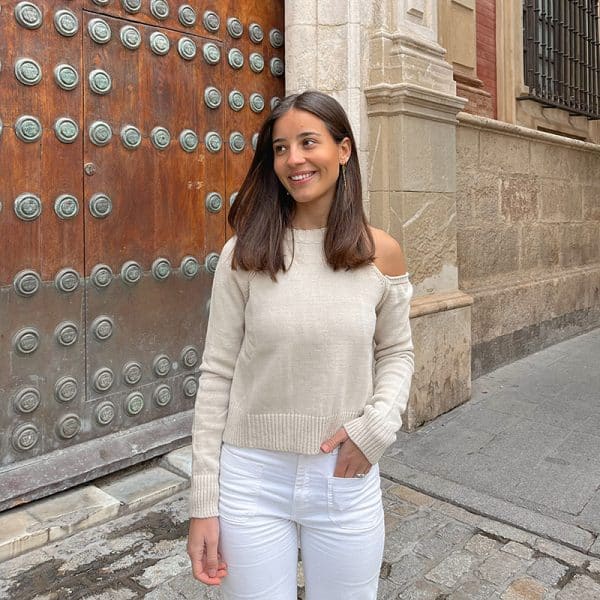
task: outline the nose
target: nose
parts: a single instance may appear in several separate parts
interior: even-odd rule
[[[297,144],[292,144],[289,149],[287,159],[288,165],[292,166],[300,164],[304,161],[304,157],[301,149]]]

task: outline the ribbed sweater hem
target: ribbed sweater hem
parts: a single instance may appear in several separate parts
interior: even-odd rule
[[[316,416],[297,414],[247,414],[235,422],[228,421],[223,434],[223,441],[236,446],[306,454],[318,454],[322,443],[334,434],[344,423],[361,415],[363,411],[344,411],[334,415],[324,416]],[[230,415],[236,414],[236,411],[230,411]]]

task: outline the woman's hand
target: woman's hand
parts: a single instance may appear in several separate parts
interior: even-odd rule
[[[191,560],[193,575],[197,580],[209,585],[220,585],[221,579],[227,575],[227,564],[222,561],[218,551],[219,531],[219,524],[218,517],[211,517],[207,518],[190,518],[187,552]]]
[[[342,426],[333,436],[321,444],[320,448],[324,453],[329,453],[339,446],[339,450],[334,475],[336,477],[350,478],[361,474],[366,475],[372,466],[360,449],[354,443],[349,437],[345,429]]]

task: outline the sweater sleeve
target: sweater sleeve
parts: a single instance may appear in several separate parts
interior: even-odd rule
[[[198,390],[196,397],[192,435],[192,464],[190,517],[209,517],[218,515],[219,478],[219,466],[222,438],[228,413],[229,397],[235,366],[243,339],[245,306],[248,298],[248,273],[240,269],[234,270],[230,267],[236,237],[232,237],[225,245],[219,259],[213,282],[209,315]]]
[[[372,465],[380,459],[386,448],[396,440],[396,434],[402,423],[401,415],[405,411],[408,401],[411,380],[414,369],[414,358],[409,317],[412,288],[407,274],[399,276],[385,276],[386,290],[377,310],[377,318],[374,337],[374,377],[373,396],[365,407],[363,415],[343,425],[349,436],[365,455]]]

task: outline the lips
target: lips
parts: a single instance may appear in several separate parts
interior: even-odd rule
[[[303,183],[311,179],[316,172],[317,171],[307,171],[305,172],[297,173],[288,177],[288,178],[293,184]]]

